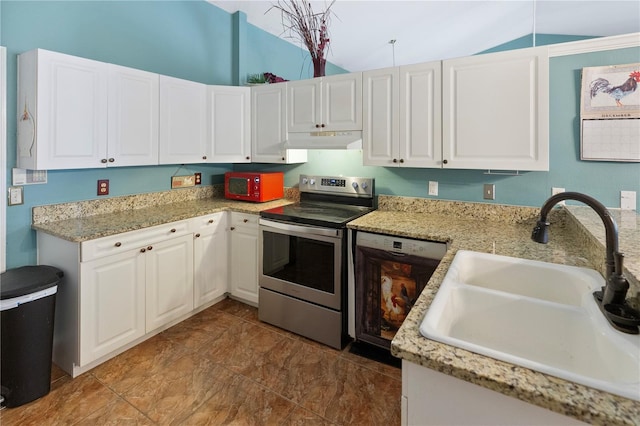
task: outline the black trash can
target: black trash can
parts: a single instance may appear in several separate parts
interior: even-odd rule
[[[51,266],[39,265],[41,266],[28,266],[12,269],[0,274],[0,338],[0,361],[1,367],[0,376],[1,386],[0,393],[4,400],[1,404],[7,407],[16,407],[46,395],[50,390],[55,300],[58,285],[63,275],[63,271]]]

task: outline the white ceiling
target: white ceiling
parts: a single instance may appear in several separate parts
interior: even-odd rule
[[[636,0],[465,0],[424,0],[402,1],[378,0],[337,0],[331,9],[333,13],[329,29],[331,42],[327,60],[350,71],[360,71],[471,55],[529,34],[547,34],[605,36],[640,32],[640,1]],[[276,0],[208,0],[231,14],[239,10],[246,14],[248,22],[264,30],[298,45],[298,41],[285,38],[280,13],[276,9],[266,12]],[[313,1],[312,6],[315,11],[322,11],[331,1]],[[393,39],[397,40],[394,46],[388,42]]]

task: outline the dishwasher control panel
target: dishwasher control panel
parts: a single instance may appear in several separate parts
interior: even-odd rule
[[[357,246],[367,247],[400,254],[411,255],[438,260],[443,258],[447,250],[447,244],[442,242],[437,242],[425,240],[421,240],[382,234],[378,234],[365,232],[358,232],[356,235],[356,242]]]

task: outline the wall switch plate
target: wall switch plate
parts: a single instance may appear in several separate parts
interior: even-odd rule
[[[436,181],[429,181],[428,186],[428,195],[435,196],[439,195],[438,194],[438,182]]]
[[[8,206],[20,205],[24,203],[23,187],[19,186],[12,186],[8,188]]]
[[[636,208],[636,192],[634,191],[621,191],[621,197],[620,208],[624,210],[635,210]]]
[[[483,191],[483,198],[487,200],[495,200],[495,184],[484,184]]]
[[[195,180],[196,180],[194,175],[186,175],[184,176],[172,176],[171,181],[171,188],[173,189],[175,188],[190,187],[195,185]]]
[[[97,195],[100,196],[108,195],[109,193],[109,180],[98,180],[97,183]]]
[[[552,195],[555,195],[560,193],[565,192],[565,188],[556,187],[552,187],[551,192]],[[563,201],[561,201],[557,204],[563,205],[566,205],[566,203],[563,199]]]

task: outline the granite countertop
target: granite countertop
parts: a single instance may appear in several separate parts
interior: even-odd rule
[[[563,264],[594,268],[590,255],[585,252],[585,237],[574,231],[572,223],[577,219],[586,227],[602,227],[601,221],[579,207],[557,211],[551,221],[550,242],[546,245],[538,244],[530,240],[530,235],[537,216],[537,208],[514,208],[510,211],[485,209],[481,203],[445,203],[435,208],[427,208],[410,201],[404,204],[395,198],[381,199],[379,210],[350,222],[348,227],[356,230],[381,233],[449,243],[449,248],[445,256],[390,345],[392,352],[397,357],[519,399],[588,423],[608,425],[617,424],[635,425],[640,417],[640,403],[635,401],[477,354],[425,338],[419,332],[419,326],[442,281],[457,250],[463,249]],[[634,211],[627,232],[621,232],[621,250],[627,254],[627,273],[637,284],[639,276],[635,274],[639,261],[640,221]],[[595,239],[604,238],[604,230],[601,236],[596,234]],[[603,252],[595,255],[604,258]]]
[[[187,200],[137,209],[131,209],[58,220],[50,220],[32,224],[33,229],[44,232],[69,241],[80,242],[164,224],[223,211],[232,211],[248,213],[258,213],[263,210],[293,203],[290,199],[282,199],[261,203],[256,203],[236,201],[219,198]],[[55,217],[55,213],[48,213]]]

